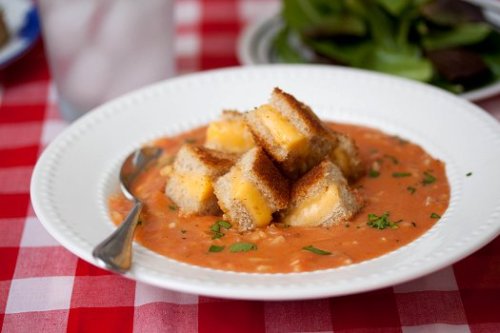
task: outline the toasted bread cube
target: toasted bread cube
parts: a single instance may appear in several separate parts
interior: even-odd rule
[[[290,205],[283,215],[282,221],[287,225],[308,227],[325,226],[331,226],[351,218],[362,207],[362,201],[359,195],[350,189],[345,178],[339,168],[329,160],[326,159],[312,169],[294,184],[291,191]]]
[[[220,212],[213,190],[213,182],[220,176],[228,171],[234,162],[231,157],[214,150],[189,144],[186,144],[181,147],[176,157],[166,185],[166,193],[179,208],[182,215],[212,215]]]
[[[221,119],[210,123],[207,129],[205,146],[214,149],[230,153],[242,154],[255,146],[255,143],[252,135],[244,120],[243,114],[236,111],[231,111],[227,110],[222,113]]]
[[[215,183],[214,188],[217,199],[226,219],[234,223],[238,224],[240,232],[268,225],[272,220],[272,214],[277,211],[287,207],[289,196],[289,189],[288,182],[274,165],[261,148],[254,147],[243,155],[228,173],[218,179]]]
[[[363,173],[363,169],[360,157],[358,148],[354,140],[348,136],[344,134],[340,133],[336,133],[332,131],[332,134],[336,136],[338,144],[330,153],[330,160],[336,164],[341,170],[344,176],[349,182],[353,182],[357,180]]]
[[[320,162],[336,145],[335,137],[329,134],[328,130],[308,106],[296,100],[293,96],[275,88],[272,93],[269,103],[246,113],[245,118],[257,144],[261,146],[278,165],[285,175],[293,179],[297,179],[311,168]]]

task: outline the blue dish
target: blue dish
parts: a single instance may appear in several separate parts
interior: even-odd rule
[[[40,22],[37,8],[32,2],[14,0],[16,1],[11,0],[3,4],[4,15],[4,19],[9,30],[10,37],[7,43],[0,48],[0,69],[4,68],[23,56],[27,52],[31,49],[40,36]],[[14,24],[8,15],[20,17],[23,18],[21,24]]]

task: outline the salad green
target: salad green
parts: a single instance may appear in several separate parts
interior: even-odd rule
[[[433,84],[458,93],[484,85],[500,79],[500,34],[485,20],[481,11],[476,7],[464,2],[455,0],[283,0],[283,7],[281,15],[284,25],[275,38],[273,43],[275,56],[279,62],[298,63],[317,62],[343,65],[378,71],[401,76]]]

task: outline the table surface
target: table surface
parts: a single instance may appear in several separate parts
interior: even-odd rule
[[[4,332],[153,332],[162,331],[185,332],[365,332],[377,329],[384,332],[500,332],[500,237],[474,254],[455,264],[425,277],[394,287],[351,296],[304,301],[268,302],[225,300],[173,292],[135,282],[92,266],[79,259],[62,247],[44,230],[31,208],[29,194],[30,177],[37,158],[43,150],[67,125],[59,116],[41,39],[29,54],[0,73],[0,326]],[[178,0],[176,10],[177,33],[176,48],[177,64],[180,74],[215,68],[239,65],[235,50],[239,32],[248,22],[277,9],[277,1],[253,0],[216,0],[210,1]],[[477,103],[500,120],[500,95]]]

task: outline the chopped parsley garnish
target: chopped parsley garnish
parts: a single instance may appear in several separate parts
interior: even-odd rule
[[[469,172],[465,175],[468,177],[470,177],[472,174],[472,172]]]
[[[431,213],[430,217],[434,219],[438,219],[442,217],[438,214],[433,212],[434,213]]]
[[[224,236],[225,235],[221,230],[222,228],[226,229],[230,229],[232,226],[229,222],[222,220],[217,220],[210,228],[210,229],[213,233],[213,235],[212,239],[218,239]]]
[[[376,170],[372,169],[371,168],[368,172],[368,176],[371,178],[377,178],[380,174],[380,172]]]
[[[239,243],[235,243],[230,246],[229,250],[234,253],[239,252],[247,252],[253,250],[257,250],[257,248],[256,244],[244,242],[237,242]]]
[[[302,248],[302,249],[313,253],[319,255],[329,255],[332,253],[315,247],[311,245],[310,245]]]
[[[171,204],[168,206],[169,210],[174,211],[175,211],[179,208],[175,205],[173,204]]]
[[[416,188],[412,186],[409,186],[405,189],[408,189],[406,190],[412,194],[414,194],[416,192]]]
[[[144,223],[143,222],[142,220],[138,220],[137,222],[137,226],[140,226]]]
[[[223,251],[225,247],[223,246],[212,245],[210,246],[208,251],[211,252],[219,252]]]
[[[192,144],[197,142],[197,139],[193,138],[187,138],[186,140],[185,138],[185,143],[187,143]]]
[[[368,214],[368,220],[367,225],[373,228],[381,230],[388,228],[398,228],[398,225],[394,222],[389,219],[389,212],[385,212],[385,213],[379,216],[375,214]]]
[[[424,172],[424,177],[422,181],[423,186],[424,185],[428,185],[434,183],[436,181],[436,177],[431,174],[428,172]]]
[[[394,172],[393,174],[392,172],[392,177],[397,178],[399,178],[410,177],[412,174],[408,172]]]

